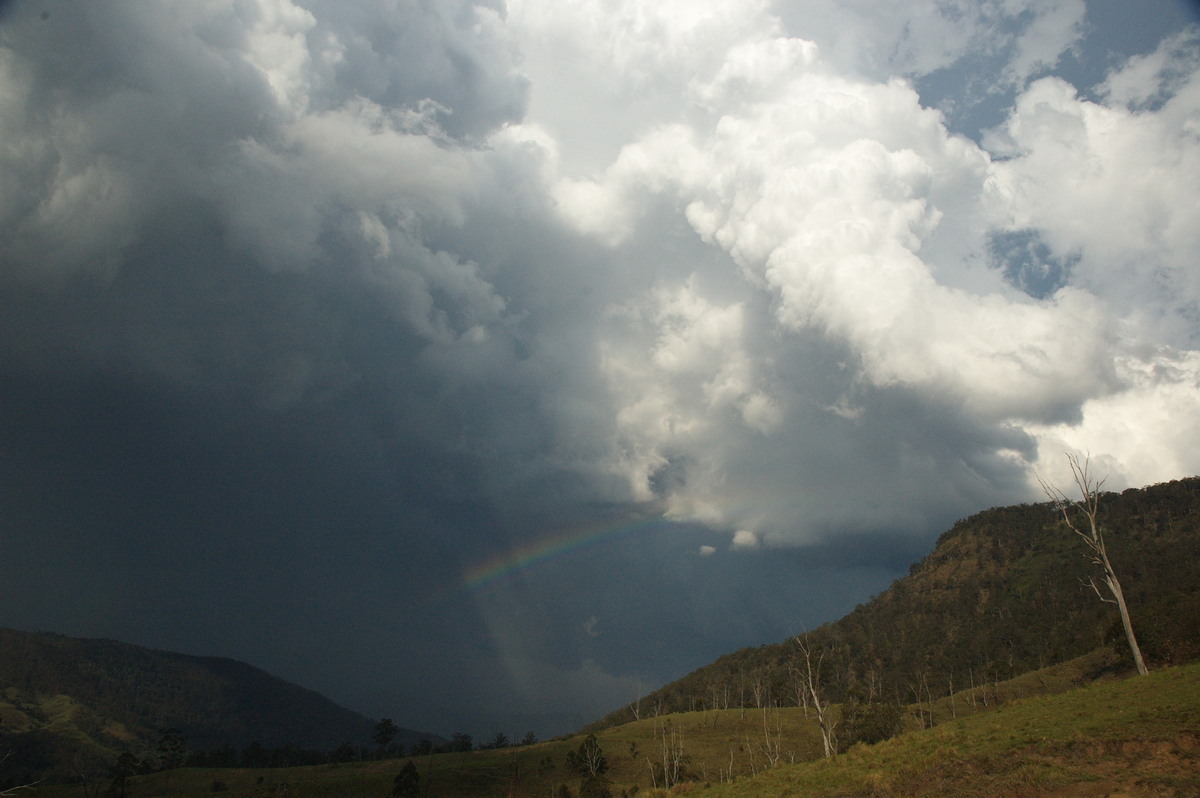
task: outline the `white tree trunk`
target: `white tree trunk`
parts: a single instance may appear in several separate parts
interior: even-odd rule
[[[1102,601],[1116,604],[1121,618],[1126,638],[1139,674],[1146,675],[1148,671],[1134,631],[1122,588],[1107,554],[1103,534],[1098,522],[1100,489],[1105,479],[1095,479],[1090,475],[1088,458],[1081,464],[1076,456],[1068,454],[1068,459],[1075,482],[1081,496],[1079,500],[1071,500],[1061,491],[1040,480],[1044,491],[1058,509],[1069,528],[1083,540],[1090,550],[1092,561],[1104,570],[1103,580],[1112,598],[1106,598],[1093,580],[1090,585]],[[1088,527],[1086,531],[1080,529],[1074,518],[1076,511],[1088,519]]]

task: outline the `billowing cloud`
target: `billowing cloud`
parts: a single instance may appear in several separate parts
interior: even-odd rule
[[[1200,294],[1194,262],[1200,235],[1188,219],[1195,202],[1192,179],[1200,168],[1200,155],[1195,148],[1196,116],[1200,95],[1200,57],[1194,37],[1174,37],[1154,53],[1113,72],[1102,88],[1106,101],[1083,100],[1075,88],[1058,78],[1040,79],[1024,93],[1007,122],[987,142],[1002,159],[993,170],[1011,227],[1035,229],[1054,252],[1076,254],[1071,283],[1103,300],[1117,316],[1141,328],[1136,333],[1176,346],[1196,346],[1194,316]]]
[[[985,77],[994,84],[1020,85],[1034,73],[1054,67],[1063,53],[1073,46],[1082,35],[1086,8],[1083,0],[989,0],[985,2],[925,2],[846,0],[780,5],[779,12],[791,34],[819,42],[829,63],[840,71],[878,80],[895,75],[914,77],[954,67],[964,59],[993,59],[999,68]]]
[[[0,462],[23,498],[6,499],[7,544],[33,554],[47,528],[56,536],[112,541],[100,555],[114,570],[165,574],[207,540],[232,574],[178,575],[203,590],[219,581],[266,603],[263,618],[284,618],[295,604],[278,572],[265,599],[254,589],[263,562],[284,546],[286,569],[307,583],[346,585],[312,639],[333,631],[379,673],[418,637],[445,649],[407,667],[413,679],[475,681],[464,724],[549,696],[554,712],[580,717],[734,639],[728,620],[748,594],[760,607],[763,635],[790,633],[785,608],[751,576],[801,569],[814,584],[846,586],[816,603],[830,611],[886,581],[954,518],[992,504],[1037,498],[1034,471],[1054,478],[1064,451],[1090,452],[1119,487],[1197,472],[1200,53],[1194,28],[1164,32],[1156,46],[1104,62],[1102,79],[1078,86],[1062,66],[1081,62],[1096,32],[1082,0],[984,2],[110,2],[72,8],[36,0],[8,4],[0,28],[0,365],[5,429],[21,431]],[[520,571],[486,593],[460,589],[461,575],[479,563],[536,549],[579,553]],[[396,624],[385,653],[371,649],[369,630],[340,630],[357,584],[382,624]],[[218,652],[244,656],[258,635],[190,609],[210,638],[244,641]],[[290,671],[339,684],[336,663],[295,654]],[[119,613],[146,640],[163,641],[159,616]],[[399,687],[384,700],[413,703],[431,718],[430,689]],[[691,578],[720,586],[701,610],[683,596]],[[157,606],[151,597],[115,592],[97,607]],[[72,608],[51,606],[36,623],[54,627]],[[150,526],[171,529],[158,548],[141,537]],[[394,609],[420,595],[420,621]],[[89,557],[58,566],[89,574]]]
[[[639,497],[664,496],[678,517],[731,526],[768,524],[772,536],[800,534],[811,505],[782,514],[716,509],[713,498],[735,481],[727,466],[754,450],[764,457],[751,471],[758,480],[775,465],[770,446],[743,440],[743,425],[765,432],[801,417],[785,400],[795,375],[772,373],[779,346],[755,351],[750,329],[766,330],[783,340],[807,330],[849,350],[841,394],[827,406],[842,417],[856,417],[863,388],[908,390],[955,407],[974,422],[1035,439],[1037,430],[1080,423],[1085,405],[1134,390],[1125,373],[1134,360],[1151,370],[1157,357],[1143,348],[1162,333],[1129,328],[1149,312],[1181,321],[1191,306],[1192,226],[1183,223],[1197,170],[1188,126],[1190,54],[1178,38],[1164,43],[1173,61],[1160,54],[1125,68],[1146,74],[1140,91],[1126,71],[1109,78],[1124,96],[1152,96],[1170,73],[1176,91],[1154,111],[1083,101],[1059,78],[1045,78],[1023,90],[1005,126],[981,145],[951,133],[905,81],[845,77],[827,64],[811,41],[767,36],[731,43],[722,63],[678,85],[695,109],[663,122],[624,146],[600,176],[581,179],[564,176],[554,189],[565,221],[606,245],[617,248],[641,235],[636,226],[656,200],[672,203],[703,241],[728,253],[750,289],[768,296],[774,318],[746,319],[752,304],[725,289],[704,297],[696,273],[672,287],[656,286],[639,312],[626,303],[618,313],[646,331],[605,352],[618,410],[621,462]],[[1031,231],[1072,268],[1068,280],[1048,296],[1029,297],[995,268],[993,242],[1009,231]],[[1047,14],[1045,35],[1030,40],[1013,55],[1014,70],[1050,65],[1074,35],[1082,9],[1068,3]],[[999,446],[995,455],[1016,465],[1033,450],[1010,442]],[[1154,444],[1182,452],[1169,434]],[[1139,481],[1126,465],[1120,479]],[[1193,324],[1174,325],[1192,335]]]

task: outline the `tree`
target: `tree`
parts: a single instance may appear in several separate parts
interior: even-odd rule
[[[859,691],[850,691],[842,705],[841,731],[839,734],[840,750],[844,752],[857,743],[874,744],[894,736],[901,727],[902,709],[898,703],[885,701],[881,696],[863,696]]]
[[[36,785],[42,780],[40,780],[26,784],[18,785],[8,788],[0,789],[0,796],[17,796],[21,790],[32,790],[36,791]]]
[[[79,780],[85,798],[96,798],[99,794],[102,785],[100,781],[101,775],[106,770],[104,761],[99,753],[88,749],[78,749],[72,755],[72,767]]]
[[[1100,600],[1117,605],[1127,641],[1139,674],[1144,675],[1148,673],[1132,624],[1122,587],[1107,553],[1103,531],[1099,522],[1100,491],[1106,479],[1097,479],[1090,473],[1090,457],[1085,457],[1082,464],[1077,456],[1068,453],[1067,457],[1075,484],[1080,494],[1080,499],[1071,499],[1062,491],[1038,477],[1041,486],[1067,525],[1086,544],[1091,561],[1103,570],[1102,580],[1111,598],[1105,596],[1093,579],[1089,579],[1089,584]]]
[[[451,751],[458,752],[468,752],[472,750],[473,746],[473,739],[471,735],[461,732],[456,732],[451,735],[451,744],[450,742]]]
[[[827,700],[821,695],[822,678],[821,671],[827,649],[822,649],[814,662],[814,653],[807,634],[795,638],[805,661],[805,669],[801,675],[806,693],[816,713],[821,734],[825,758],[831,757],[837,750],[836,739],[834,733],[836,724],[830,716]]]
[[[170,771],[181,766],[186,756],[186,752],[181,731],[176,727],[160,729],[160,735],[156,751],[158,756],[160,769],[167,772],[164,790],[169,789]]]
[[[21,790],[36,790],[36,785],[40,783],[41,779],[35,781],[4,788],[0,788],[0,796],[6,797],[19,795]],[[0,763],[4,762],[12,756],[12,752],[8,751],[0,759]]]
[[[110,769],[110,776],[112,780],[112,792],[116,792],[120,798],[125,798],[127,779],[138,772],[140,765],[138,758],[130,752],[126,751],[121,754]]]
[[[354,746],[347,742],[345,742],[330,752],[329,757],[330,761],[334,763],[344,763],[356,761],[358,758],[358,752]]]
[[[684,752],[683,736],[669,720],[658,726],[656,733],[661,740],[661,763],[653,763],[646,759],[650,767],[652,781],[656,788],[668,789],[681,782],[687,777],[686,768],[689,758]]]
[[[242,751],[240,755],[241,767],[252,768],[267,767],[267,762],[268,752],[262,744],[256,740],[248,744]],[[345,743],[343,747],[349,745]]]
[[[778,717],[778,711],[769,706],[760,710],[762,717],[764,738],[763,742],[758,746],[772,767],[776,766],[782,753],[782,720]],[[771,721],[773,715],[775,721],[773,730]],[[747,734],[747,742],[749,738]]]
[[[396,737],[400,730],[393,722],[390,718],[383,718],[375,725],[372,738],[378,747],[381,759],[384,752]]]
[[[161,728],[159,739],[156,750],[161,770],[169,770],[180,767],[183,763],[186,752],[181,731],[177,728]]]
[[[580,788],[580,798],[612,798],[612,793],[610,784],[604,777],[598,776],[589,776],[582,781]]]
[[[393,798],[421,798],[420,777],[416,767],[412,760],[409,760],[394,779],[392,790],[390,794]]]
[[[593,777],[603,775],[609,768],[606,758],[594,734],[588,734],[577,750],[568,752],[566,759],[567,766],[572,770],[585,777]]]

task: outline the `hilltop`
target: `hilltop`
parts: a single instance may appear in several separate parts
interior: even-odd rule
[[[827,653],[826,691],[835,703],[852,693],[869,693],[899,704],[928,702],[971,687],[994,683],[1113,644],[1119,657],[1105,667],[1124,668],[1121,625],[1113,606],[1100,601],[1086,581],[1096,573],[1079,541],[1065,527],[1051,505],[1046,503],[989,509],[959,521],[940,537],[933,551],[887,589],[840,619],[809,632],[810,645]],[[1141,645],[1152,665],[1187,663],[1200,657],[1200,480],[1195,477],[1101,496],[1101,522],[1107,533],[1108,549],[1124,585]],[[593,731],[650,715],[718,707],[798,705],[799,650],[794,640],[732,652],[612,713],[586,729]]]
[[[112,761],[124,750],[139,756],[154,749],[162,728],[179,728],[186,747],[193,751],[258,744],[268,748],[284,747],[327,751],[343,744],[369,746],[375,721],[340,706],[320,694],[275,677],[248,664],[231,659],[202,657],[149,649],[110,640],[79,639],[53,634],[0,629],[0,739],[5,750],[14,754],[5,767],[39,773],[70,774],[73,759]],[[402,729],[396,739],[405,745],[430,736]]]

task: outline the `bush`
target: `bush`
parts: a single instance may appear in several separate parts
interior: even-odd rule
[[[409,760],[395,777],[392,790],[390,794],[393,798],[420,798],[421,794],[420,777],[413,761]]]
[[[890,738],[900,730],[902,713],[901,707],[897,704],[874,700],[864,701],[852,695],[843,706],[839,750],[844,752],[857,743],[874,744]]]
[[[590,776],[581,783],[580,790],[580,798],[612,798],[612,793],[607,779],[599,776]]]

